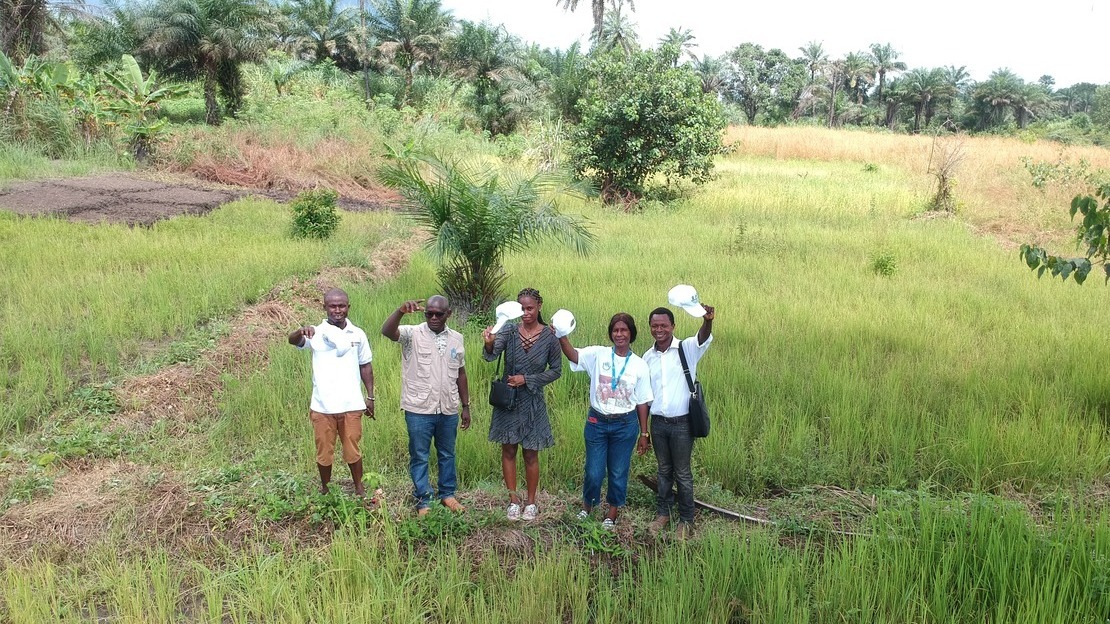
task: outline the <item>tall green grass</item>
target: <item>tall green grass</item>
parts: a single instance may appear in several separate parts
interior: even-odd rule
[[[635,556],[597,557],[576,541],[568,525],[555,526],[553,548],[477,549],[449,539],[415,549],[400,538],[392,520],[378,521],[339,532],[326,548],[299,550],[266,544],[265,536],[255,536],[260,546],[217,558],[199,559],[155,549],[121,560],[108,553],[63,568],[35,558],[9,566],[0,585],[0,617],[15,624],[50,621],[73,622],[101,618],[125,622],[311,622],[334,621],[445,622],[722,622],[783,623],[844,621],[889,622],[1103,622],[1110,611],[1110,533],[1105,516],[1059,510],[1050,527],[1036,527],[1021,509],[983,497],[956,503],[924,497],[883,500],[884,511],[868,525],[869,534],[848,539],[816,535],[795,544],[781,542],[785,535],[763,530],[738,533],[718,523],[695,542],[665,545]]]
[[[122,365],[135,358],[150,343],[174,337],[210,318],[227,316],[244,304],[256,301],[276,283],[292,275],[309,275],[338,253],[374,243],[378,216],[368,215],[350,216],[338,240],[327,244],[289,238],[289,216],[285,208],[271,201],[241,200],[201,217],[187,216],[160,222],[149,228],[130,228],[120,225],[84,225],[51,218],[28,219],[0,212],[0,325],[0,387],[7,398],[0,407],[0,432],[34,422],[60,401],[79,383],[99,380],[120,372]]]
[[[1110,381],[1098,374],[1102,337],[1097,325],[1083,320],[1098,317],[1105,294],[1097,283],[1082,287],[1036,279],[994,241],[978,237],[956,219],[917,217],[923,198],[907,191],[908,181],[833,163],[786,163],[732,157],[721,165],[721,178],[701,196],[677,207],[631,215],[584,207],[601,241],[590,257],[577,257],[553,245],[509,257],[510,291],[532,285],[543,292],[547,314],[565,306],[579,318],[574,344],[604,344],[607,319],[616,311],[630,311],[641,325],[636,350],[649,348],[646,312],[666,302],[666,291],[676,283],[692,283],[718,311],[714,344],[698,370],[709,392],[715,422],[712,436],[698,443],[694,458],[698,477],[744,494],[819,482],[853,488],[938,486],[952,491],[1070,487],[1100,479],[1107,473],[1110,448],[1104,434],[1110,406]],[[381,322],[401,301],[435,293],[434,271],[420,258],[394,282],[352,295],[352,319],[369,331],[375,354],[379,419],[367,430],[369,455],[395,470],[404,470],[404,427],[397,408],[398,348],[376,334]],[[229,431],[256,431],[268,448],[304,428],[299,420],[308,392],[308,361],[287,346],[274,346],[271,369],[242,382],[226,394]],[[588,381],[564,368],[563,378],[547,388],[557,445],[542,455],[544,482],[574,489],[581,472],[581,431]],[[498,454],[485,436],[490,411],[484,400],[493,366],[480,361],[479,326],[465,327],[475,426],[459,438],[460,477],[468,484],[498,480]],[[871,270],[871,257],[881,249],[897,258],[897,272],[887,278]],[[700,322],[678,311],[678,336],[695,334]],[[650,470],[652,460],[644,457],[635,467]]]

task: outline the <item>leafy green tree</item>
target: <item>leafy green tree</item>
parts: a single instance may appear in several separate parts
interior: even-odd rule
[[[354,8],[342,8],[340,0],[289,0],[281,6],[281,12],[286,19],[286,35],[292,39],[294,50],[299,53],[307,53],[312,62],[320,62],[329,58],[338,63],[345,59],[352,59],[358,54],[351,48],[359,23],[359,15]]]
[[[572,137],[572,159],[579,175],[590,177],[598,186],[604,203],[634,202],[641,197],[650,178],[656,175],[702,183],[710,177],[714,156],[721,151],[721,132],[725,124],[722,111],[715,95],[703,92],[700,76],[688,67],[673,67],[667,57],[651,50],[632,52],[628,59],[619,53],[604,54],[591,61],[588,71],[592,77],[582,106],[582,121]]]
[[[424,66],[435,61],[440,54],[453,22],[451,13],[443,9],[439,0],[373,0],[367,23],[370,34],[379,41],[377,51],[387,68],[402,75],[404,79],[404,88],[398,104],[403,106],[411,103],[415,74]]]
[[[140,23],[145,39],[144,50],[157,58],[167,74],[182,78],[191,78],[199,75],[203,80],[207,124],[218,125],[222,119],[216,96],[219,89],[228,114],[235,115],[240,107],[243,90],[239,66],[243,63],[262,60],[267,43],[272,40],[272,30],[267,7],[252,0],[161,0]]]
[[[735,103],[741,107],[749,124],[754,124],[758,115],[771,105],[788,75],[793,61],[778,49],[765,50],[757,44],[743,43],[725,55],[725,67],[722,80],[721,91],[726,100]]]
[[[1077,195],[1071,202],[1070,213],[1073,221],[1078,214],[1083,217],[1076,229],[1078,246],[1086,251],[1083,257],[1069,258],[1051,254],[1041,247],[1033,244],[1023,244],[1020,249],[1020,257],[1031,270],[1036,270],[1039,278],[1047,272],[1065,281],[1070,277],[1080,284],[1084,283],[1095,264],[1101,265],[1106,276],[1106,281],[1110,282],[1110,212],[1110,183],[1098,184],[1093,194]]]
[[[874,71],[878,78],[876,98],[880,104],[884,102],[884,90],[887,75],[893,72],[905,71],[908,67],[905,63],[897,60],[900,55],[890,43],[880,44],[875,43],[870,46],[870,58]]]
[[[1014,118],[1020,130],[1025,128],[1031,119],[1038,117],[1052,109],[1052,103],[1050,94],[1040,83],[1024,83],[1015,93],[1012,102]]]
[[[920,132],[923,118],[926,126],[930,124],[938,101],[949,95],[950,89],[944,77],[943,70],[936,68],[932,69],[916,68],[903,75],[900,90],[903,101],[913,106],[914,111],[913,134]]]
[[[83,71],[93,72],[117,61],[125,54],[138,54],[142,43],[139,25],[145,12],[150,9],[145,5],[127,2],[121,3],[113,0],[104,3],[102,9],[96,17],[86,16],[72,21],[72,36],[67,46],[71,57]]]
[[[270,80],[274,85],[278,97],[285,95],[285,90],[294,77],[307,69],[309,65],[306,61],[290,58],[281,52],[270,52],[262,64],[269,76]]]
[[[459,32],[448,47],[448,56],[457,76],[467,80],[473,87],[471,106],[480,121],[482,129],[493,135],[511,133],[522,119],[529,104],[538,98],[537,88],[526,78],[522,65],[523,58],[518,41],[510,35],[503,26],[462,21]]]
[[[439,279],[444,292],[456,307],[469,311],[489,310],[501,300],[501,291],[507,277],[503,267],[503,260],[508,253],[520,251],[543,239],[552,239],[567,244],[580,253],[588,253],[595,240],[583,221],[559,212],[554,199],[566,189],[560,178],[546,174],[526,176],[445,161],[435,157],[394,158],[379,170],[378,180],[400,192],[411,217],[433,236],[427,247],[440,264]]]
[[[593,29],[591,32],[591,41],[597,41],[601,39],[605,14],[605,8],[606,0],[591,0],[590,3],[593,22]],[[557,5],[562,5],[567,11],[575,11],[579,3],[579,0],[557,0]]]
[[[1095,123],[1104,127],[1110,128],[1110,84],[1097,87],[1093,94],[1091,108],[1091,120]]]

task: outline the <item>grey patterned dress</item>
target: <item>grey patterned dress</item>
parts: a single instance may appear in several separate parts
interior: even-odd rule
[[[523,348],[518,324],[507,323],[496,335],[492,353],[481,352],[486,361],[496,361],[503,350],[505,354],[504,373],[525,375],[526,385],[517,388],[516,399],[512,410],[494,407],[490,424],[489,441],[505,444],[519,444],[528,450],[542,450],[555,445],[543,390],[544,386],[561,377],[562,355],[558,340],[546,326],[528,350]]]

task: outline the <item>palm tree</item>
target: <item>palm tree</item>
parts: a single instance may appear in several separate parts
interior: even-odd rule
[[[1005,123],[1009,111],[1021,96],[1021,92],[1024,87],[1024,81],[1010,70],[1006,69],[999,69],[992,73],[988,79],[975,87],[973,98],[975,102],[983,111],[985,119],[981,120],[985,126],[995,126]]]
[[[199,75],[203,78],[207,124],[217,125],[222,121],[215,94],[219,88],[229,115],[237,112],[242,95],[242,88],[239,67],[241,63],[262,60],[269,39],[266,7],[252,0],[164,0],[154,7],[150,15],[142,19],[141,28],[146,34],[144,48],[162,63],[170,75],[184,77]]]
[[[449,47],[449,58],[456,75],[474,86],[473,105],[484,129],[492,135],[507,134],[513,131],[523,116],[526,106],[538,96],[537,88],[527,79],[521,66],[524,58],[520,52],[518,43],[503,26],[495,27],[487,23],[477,24],[467,21],[463,21],[459,32]]]
[[[901,88],[905,101],[914,107],[914,118],[913,133],[919,133],[921,126],[921,122],[923,118],[927,127],[931,120],[937,99],[942,98],[949,93],[942,69],[932,69],[916,68],[903,76]]]
[[[799,49],[803,56],[803,60],[810,73],[810,84],[816,83],[816,75],[828,58],[827,54],[823,48],[823,44],[819,42],[811,41]]]
[[[693,48],[697,47],[697,43],[693,43],[696,38],[689,29],[679,28],[672,27],[668,33],[659,39],[659,49],[670,47],[675,51],[675,57],[672,65],[677,66],[679,59],[683,56],[687,56],[696,61],[697,57],[693,52]]]
[[[864,53],[849,53],[843,61],[844,79],[850,92],[855,96],[856,103],[861,105],[875,74],[875,69],[870,60]]]
[[[1052,110],[1052,101],[1050,93],[1042,83],[1025,83],[1018,89],[1012,102],[1014,117],[1020,129],[1025,129],[1030,119],[1036,118],[1044,112]]]
[[[380,41],[377,50],[390,68],[403,74],[405,85],[400,102],[401,107],[409,103],[416,72],[424,65],[436,59],[450,30],[453,20],[450,12],[442,9],[440,0],[373,0],[368,22],[369,33]]]
[[[719,91],[724,81],[724,61],[719,57],[714,57],[705,55],[700,58],[694,57],[693,69],[701,78],[703,93],[715,93]]]
[[[317,63],[329,58],[336,60],[343,48],[347,48],[358,24],[359,18],[357,11],[352,8],[340,8],[340,0],[289,0],[281,9],[288,21],[289,33],[294,39],[294,44],[298,51],[308,50],[311,54],[313,62]]]
[[[594,42],[596,49],[609,51],[618,48],[623,50],[626,56],[638,47],[636,24],[623,13],[624,0],[614,0],[613,9],[605,15],[600,35]]]
[[[506,278],[502,261],[508,253],[523,250],[543,239],[553,239],[571,246],[580,253],[588,253],[594,242],[594,237],[581,220],[559,213],[553,198],[561,189],[561,179],[547,174],[522,177],[513,173],[502,173],[429,157],[397,158],[379,169],[378,178],[382,183],[399,191],[412,218],[433,237],[426,246],[441,266],[438,273],[441,286],[455,307],[465,310],[489,310],[501,300],[501,290]]]
[[[590,0],[593,22],[593,27],[590,38],[593,42],[601,39],[604,21],[606,0]],[[572,11],[576,10],[580,0],[557,0],[557,6],[561,5],[565,10]],[[630,8],[635,11],[634,1],[629,0]]]
[[[872,44],[870,47],[870,58],[874,67],[875,72],[878,76],[877,98],[879,103],[883,103],[885,81],[887,74],[896,71],[904,71],[908,68],[904,62],[898,61],[899,54],[890,43],[885,44]]]

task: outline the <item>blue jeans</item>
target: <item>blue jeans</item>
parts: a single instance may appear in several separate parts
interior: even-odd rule
[[[413,494],[418,509],[428,507],[432,499],[432,489],[430,484],[428,467],[431,444],[434,438],[438,469],[438,496],[440,500],[454,496],[456,485],[455,445],[459,418],[457,414],[421,414],[405,411],[405,418],[409,440],[410,474],[414,487]]]
[[[583,499],[586,506],[592,508],[600,502],[601,482],[608,476],[606,499],[611,508],[625,505],[631,457],[639,437],[639,423],[636,411],[611,417],[600,414],[591,409],[584,430],[586,460],[583,490]]]
[[[691,457],[694,439],[689,432],[689,416],[667,418],[657,415],[652,415],[651,420],[652,443],[658,463],[657,516],[670,516],[675,499],[674,489],[677,485],[679,518],[684,522],[694,522],[694,512],[693,478],[691,468]]]

